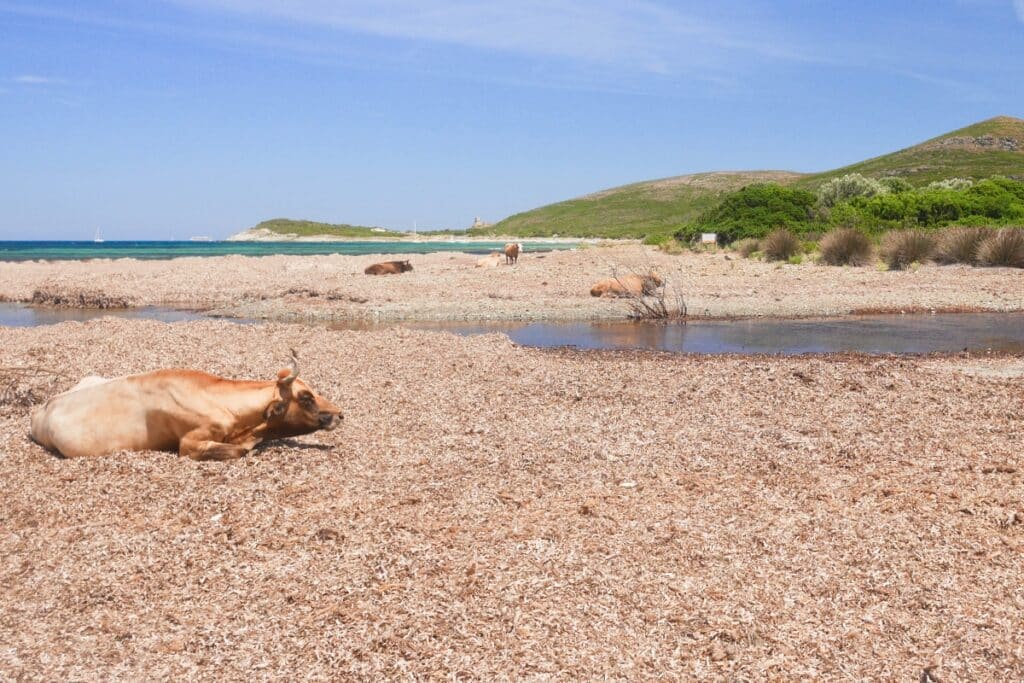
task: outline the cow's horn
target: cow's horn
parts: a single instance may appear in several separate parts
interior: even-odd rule
[[[290,374],[281,380],[284,384],[291,384],[298,376],[299,372],[297,355],[294,349],[290,349],[291,354],[290,369],[291,370]]]

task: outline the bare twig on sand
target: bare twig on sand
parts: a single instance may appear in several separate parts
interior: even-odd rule
[[[59,380],[71,379],[66,374],[40,367],[0,367],[0,409],[12,409],[24,408],[42,402]]]
[[[618,266],[605,261],[611,271],[612,277],[620,286],[621,296],[627,299],[628,317],[633,320],[642,321],[685,322],[687,315],[687,307],[681,285],[679,274],[675,272],[665,278],[659,275],[650,261],[637,271],[643,275],[634,274],[622,275]],[[633,286],[624,279],[641,277],[641,287]]]

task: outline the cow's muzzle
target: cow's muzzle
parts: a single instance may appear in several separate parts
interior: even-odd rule
[[[330,431],[337,427],[343,419],[343,416],[339,414],[327,413],[321,413],[319,417],[320,428],[327,431]]]

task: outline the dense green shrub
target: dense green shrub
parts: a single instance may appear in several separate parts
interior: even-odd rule
[[[993,177],[976,183],[964,193],[970,203],[972,215],[983,216],[990,219],[1016,221],[1024,218],[1024,182],[1015,181],[1004,177]]]
[[[720,244],[728,244],[738,239],[749,237],[762,238],[775,228],[786,228],[797,233],[806,231],[812,224],[816,199],[815,195],[807,191],[785,187],[774,184],[753,184],[726,195],[717,206],[701,214],[693,224],[685,227],[676,234],[676,238],[682,241],[692,241],[702,232],[717,232]]]
[[[764,251],[767,258],[772,261],[783,261],[789,259],[800,251],[800,241],[791,231],[784,229],[777,229],[768,235],[764,241]]]
[[[998,266],[1024,268],[1024,228],[1004,228],[993,231],[983,240],[978,249],[978,261],[981,266]]]
[[[973,265],[977,263],[979,245],[990,234],[991,230],[983,227],[959,227],[944,230],[939,236],[934,258],[939,263],[947,264],[960,263]]]
[[[848,265],[859,266],[869,263],[872,255],[872,244],[869,237],[856,229],[848,228],[842,228],[831,231],[822,238],[820,245],[822,262],[831,265]]]
[[[706,211],[693,223],[675,233],[676,240],[693,242],[701,232],[717,232],[722,245],[744,238],[762,238],[775,229],[784,228],[804,239],[809,234],[833,228],[854,228],[873,235],[895,229],[944,227],[951,225],[980,226],[1018,224],[1024,220],[1024,183],[1000,176],[975,182],[968,187],[958,179],[924,188],[908,189],[888,178],[888,184],[900,187],[900,191],[884,191],[873,196],[857,195],[828,207],[814,204],[813,195],[805,191],[769,184],[752,185],[724,196],[718,205]],[[860,180],[847,181],[859,187]],[[847,175],[837,181],[849,180]]]
[[[906,268],[914,262],[922,263],[932,257],[936,247],[936,239],[932,234],[916,229],[909,230],[898,230],[887,233],[883,239],[881,250],[882,260],[886,263],[890,270],[901,270]]]
[[[836,223],[837,209],[848,219],[851,213],[856,214],[860,223],[873,229],[899,227],[911,224],[923,227],[933,227],[951,224],[980,224],[1024,220],[1024,183],[1004,178],[989,178],[964,189],[953,189],[937,186],[873,197],[869,199],[857,198],[832,210],[832,222]]]
[[[914,189],[910,182],[903,178],[895,176],[889,176],[878,179],[878,182],[887,189],[889,193],[897,193],[909,191]]]
[[[946,179],[932,182],[927,185],[927,189],[946,189],[959,191],[968,189],[974,185],[973,180],[965,178],[948,178]]]
[[[827,181],[818,188],[818,201],[822,206],[831,207],[856,197],[870,197],[887,194],[889,190],[884,184],[877,180],[865,177],[858,173],[852,173]]]

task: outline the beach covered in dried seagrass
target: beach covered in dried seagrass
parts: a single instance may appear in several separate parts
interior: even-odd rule
[[[711,357],[531,350],[494,335],[467,338],[398,329],[348,333],[291,325],[242,326],[221,322],[164,323],[109,319],[29,329],[0,329],[0,367],[43,367],[59,375],[8,375],[0,411],[0,680],[640,679],[669,680],[1021,680],[1024,676],[1024,399],[1022,358]],[[299,352],[305,379],[346,410],[340,429],[267,445],[238,462],[197,464],[166,453],[128,453],[93,459],[60,460],[27,440],[28,405],[92,372],[110,376],[181,365],[233,377],[271,378],[291,347]]]
[[[745,259],[729,252],[668,254],[640,245],[619,245],[546,253],[524,252],[515,266],[476,268],[477,256],[459,253],[349,256],[296,256],[184,258],[162,261],[113,260],[5,263],[0,270],[0,299],[75,306],[159,305],[203,309],[234,317],[280,320],[595,320],[627,317],[626,303],[589,296],[594,283],[614,275],[655,270],[685,297],[690,315],[720,317],[749,316],[832,316],[852,313],[948,310],[1024,311],[1024,277],[1019,269],[928,265],[904,271],[881,271],[877,266],[837,267],[812,263],[784,264]],[[373,262],[409,258],[415,270],[398,276],[367,276],[362,271]]]

